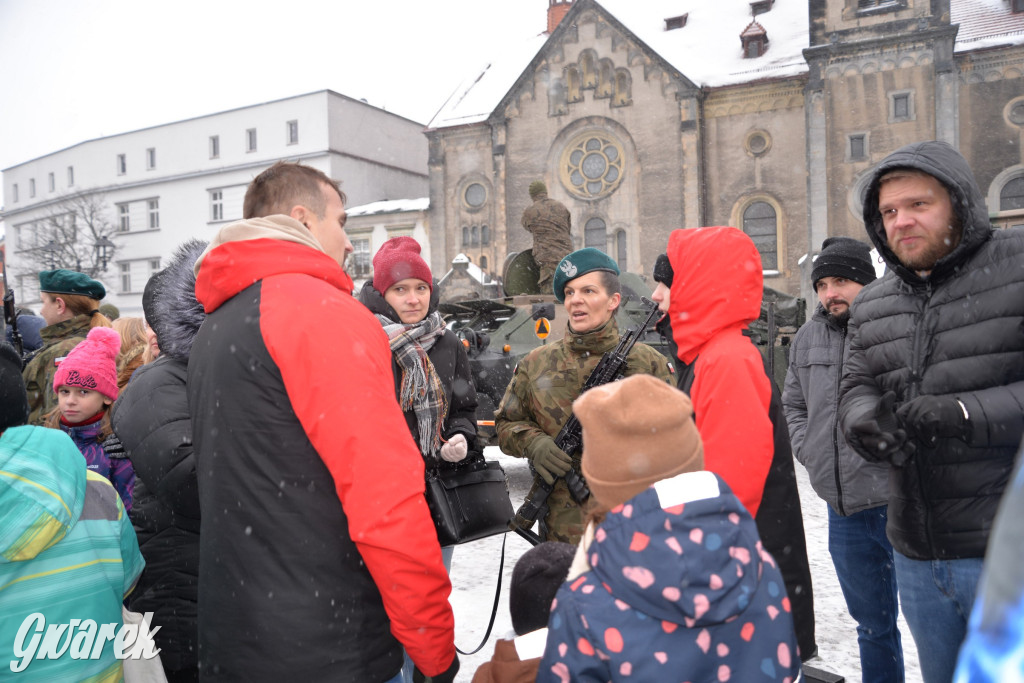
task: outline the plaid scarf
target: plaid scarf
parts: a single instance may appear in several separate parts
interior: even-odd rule
[[[441,427],[448,410],[447,401],[442,384],[427,353],[434,344],[444,333],[446,329],[442,317],[435,311],[418,323],[410,325],[395,322],[380,313],[375,315],[388,336],[392,353],[402,371],[402,375],[399,402],[403,411],[413,410],[417,421],[420,451],[424,457],[436,458],[441,445]]]

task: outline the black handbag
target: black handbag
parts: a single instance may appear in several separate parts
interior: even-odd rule
[[[505,473],[498,462],[485,460],[480,454],[454,466],[428,468],[425,483],[425,497],[436,527],[439,542],[442,547],[465,543],[508,531],[508,524],[514,514],[509,495]]]

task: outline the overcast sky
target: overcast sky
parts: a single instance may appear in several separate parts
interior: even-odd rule
[[[508,44],[546,30],[546,0],[177,0],[0,0],[0,170],[82,141],[327,88],[426,124],[462,80]]]

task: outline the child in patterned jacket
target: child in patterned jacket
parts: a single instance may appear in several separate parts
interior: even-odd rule
[[[60,363],[54,376],[53,389],[58,394],[58,407],[46,416],[45,426],[62,430],[70,436],[85,458],[89,469],[108,479],[119,494],[126,510],[131,511],[135,476],[133,467],[118,439],[113,434],[110,424],[109,407],[118,398],[116,359],[121,343],[119,332],[111,328],[97,327],[91,329],[85,339],[72,349]]]
[[[755,681],[794,683],[802,676],[790,606],[780,571],[772,557],[762,548],[753,519],[721,478],[703,469],[703,448],[692,418],[692,406],[687,395],[649,375],[637,375],[587,391],[572,406],[583,427],[583,471],[596,504],[567,581],[558,592],[550,617],[548,639],[537,677],[538,683],[578,681]]]

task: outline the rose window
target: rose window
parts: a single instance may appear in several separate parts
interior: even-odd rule
[[[621,181],[623,170],[623,157],[621,145],[609,135],[601,132],[588,132],[577,137],[567,146],[562,155],[561,175],[563,184],[573,194],[585,199],[604,197],[614,191]]]

